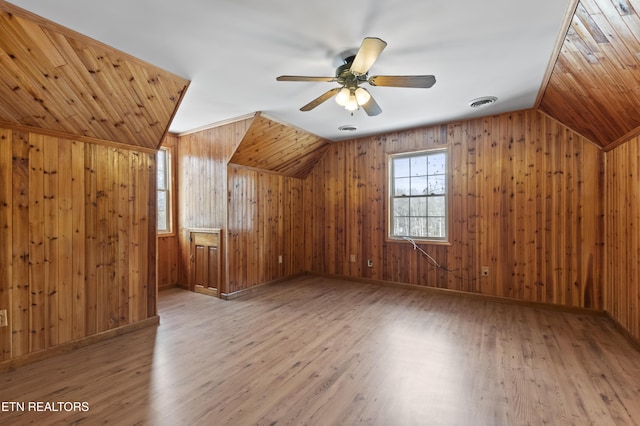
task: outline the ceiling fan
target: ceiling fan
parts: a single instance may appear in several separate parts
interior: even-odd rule
[[[380,114],[382,110],[367,90],[360,86],[365,83],[376,86],[419,88],[431,88],[436,82],[435,76],[431,75],[403,76],[376,76],[368,77],[369,70],[388,43],[376,37],[366,37],[363,41],[357,53],[344,59],[344,63],[337,68],[334,77],[291,76],[285,75],[277,77],[277,81],[330,82],[336,82],[341,85],[326,92],[302,107],[300,111],[310,111],[335,95],[337,103],[352,112],[362,107],[369,117]]]

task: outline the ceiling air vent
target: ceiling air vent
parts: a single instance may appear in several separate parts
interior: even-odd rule
[[[352,132],[357,130],[357,127],[353,125],[343,125],[338,128],[338,130],[348,132]]]
[[[483,97],[475,99],[469,102],[469,106],[473,108],[479,108],[487,106],[492,104],[496,102],[498,98],[497,97],[489,96],[485,96],[487,97]]]

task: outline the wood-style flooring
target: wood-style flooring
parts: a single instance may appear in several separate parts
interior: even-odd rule
[[[0,424],[233,425],[358,425],[631,425],[640,423],[640,352],[603,316],[561,312],[456,295],[303,276],[236,300],[226,301],[177,289],[159,293],[160,324],[0,374]],[[86,411],[66,412],[64,402],[84,402]],[[25,403],[25,411],[10,407],[8,402]]]

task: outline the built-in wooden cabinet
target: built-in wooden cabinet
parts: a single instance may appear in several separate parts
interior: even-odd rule
[[[221,279],[221,233],[220,229],[214,228],[198,228],[189,230],[190,240],[190,289],[196,292],[215,296],[219,295]]]

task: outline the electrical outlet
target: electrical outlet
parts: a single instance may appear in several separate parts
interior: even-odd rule
[[[367,266],[371,268],[372,266],[373,268],[373,260],[369,259],[367,262]]]
[[[355,263],[356,261],[356,255],[352,254],[350,256],[350,261],[351,263]]]
[[[283,263],[283,255],[279,255],[278,258],[278,263],[281,264]]]
[[[483,266],[481,272],[482,276],[488,276],[489,274],[489,267],[487,266]]]
[[[0,327],[6,327],[8,326],[8,322],[7,311],[6,309],[2,309],[1,311],[0,309]]]

